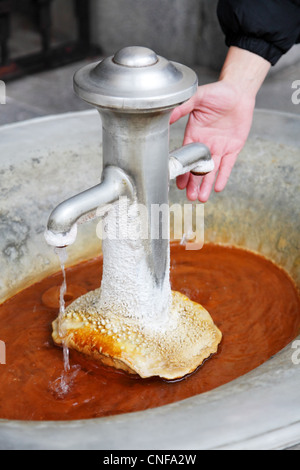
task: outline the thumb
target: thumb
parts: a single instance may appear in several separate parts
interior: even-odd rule
[[[170,122],[170,124],[172,124],[180,119],[185,116],[191,113],[195,107],[196,95],[195,95],[186,102],[179,106],[174,109],[171,115]]]

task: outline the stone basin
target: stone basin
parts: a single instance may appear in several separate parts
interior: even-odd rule
[[[177,403],[146,411],[88,420],[57,422],[32,422],[0,420],[0,449],[237,449],[283,449],[299,443],[300,429],[299,391],[300,387],[300,365],[292,363],[294,341],[257,369],[225,385],[206,393]],[[0,301],[2,302],[24,288],[59,270],[58,258],[46,244],[43,235],[50,212],[61,201],[98,183],[101,175],[101,128],[97,112],[93,110],[32,120],[0,127],[0,173],[1,177],[0,244],[1,269],[0,274]],[[299,223],[300,199],[299,185],[300,149],[300,116],[257,110],[250,138],[239,158],[225,191],[220,194],[213,194],[205,208],[205,241],[240,246],[262,254],[284,268],[300,287]],[[101,244],[96,235],[97,220],[79,227],[77,243],[68,249],[70,266],[101,253]],[[171,151],[181,146],[186,122],[182,120],[171,127],[170,140]],[[177,190],[174,184],[170,187],[170,203],[186,203],[185,193]]]

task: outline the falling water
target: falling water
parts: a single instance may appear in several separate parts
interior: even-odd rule
[[[60,307],[58,319],[59,336],[62,338],[63,351],[64,365],[64,371],[67,372],[70,370],[69,355],[69,350],[65,344],[63,340],[64,332],[61,325],[61,321],[64,315],[65,311],[65,302],[64,298],[67,290],[66,274],[65,269],[65,264],[67,260],[67,253],[66,248],[56,248],[55,251],[59,258],[62,272],[63,276],[63,281],[60,290]]]
[[[73,381],[80,370],[80,366],[73,366],[71,370],[69,359],[69,350],[63,340],[64,334],[61,321],[64,315],[65,311],[65,295],[67,291],[67,285],[65,268],[65,264],[67,260],[67,253],[66,248],[55,248],[55,252],[59,258],[63,277],[63,281],[60,290],[60,308],[58,317],[58,321],[59,335],[62,339],[63,353],[64,369],[60,377],[50,384],[53,392],[60,398],[66,395],[69,391]]]

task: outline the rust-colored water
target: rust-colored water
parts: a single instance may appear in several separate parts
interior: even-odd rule
[[[53,344],[51,336],[51,323],[58,315],[59,291],[62,280],[61,273],[49,277],[18,294],[0,306],[0,339],[6,343],[6,365],[0,365],[0,418],[26,420],[64,420],[85,419],[141,410],[163,405],[211,390],[244,374],[260,365],[284,347],[297,336],[300,326],[300,303],[298,294],[292,282],[284,271],[262,257],[240,249],[208,244],[200,251],[187,251],[179,245],[172,246],[171,252],[172,264],[171,275],[172,287],[200,303],[208,310],[223,334],[223,340],[216,355],[207,361],[195,374],[177,383],[169,383],[156,378],[145,380],[135,378],[100,365],[74,351],[70,352],[71,371],[67,374],[63,371],[63,351]],[[99,287],[103,260],[99,258],[67,269],[67,287],[66,304],[87,291]]]

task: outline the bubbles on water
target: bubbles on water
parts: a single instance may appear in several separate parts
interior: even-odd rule
[[[70,367],[68,371],[64,370],[61,375],[56,379],[49,383],[49,388],[51,392],[55,395],[57,399],[62,399],[66,397],[71,391],[75,380],[77,376],[81,369],[80,365],[75,365]]]

